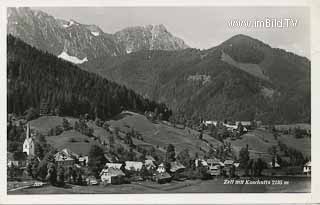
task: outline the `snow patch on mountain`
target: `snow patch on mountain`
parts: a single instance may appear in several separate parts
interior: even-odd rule
[[[58,57],[59,58],[61,58],[67,61],[71,62],[75,64],[81,64],[88,61],[87,57],[86,57],[82,59],[77,58],[79,57],[74,56],[70,56],[67,52],[63,51]]]
[[[101,34],[98,32],[91,32],[91,34],[95,36],[99,36]]]

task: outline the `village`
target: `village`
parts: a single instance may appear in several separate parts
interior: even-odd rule
[[[8,191],[13,191],[33,187],[39,187],[50,185],[60,187],[64,187],[68,185],[89,186],[101,186],[105,187],[114,185],[136,183],[151,183],[164,184],[174,182],[181,183],[186,180],[202,180],[243,178],[241,177],[281,176],[285,175],[275,154],[270,161],[266,161],[260,158],[250,160],[250,154],[248,145],[241,150],[239,156],[234,156],[232,149],[231,144],[227,142],[218,147],[210,149],[208,154],[202,155],[197,154],[191,157],[187,150],[183,150],[179,154],[175,152],[175,147],[171,144],[163,148],[165,152],[165,156],[161,157],[154,151],[148,151],[134,147],[143,153],[138,157],[132,157],[135,151],[131,148],[135,146],[132,141],[134,134],[127,133],[123,133],[111,126],[103,126],[101,122],[96,122],[102,127],[112,133],[114,133],[130,147],[129,152],[123,151],[125,157],[118,157],[103,149],[98,145],[91,145],[90,151],[87,156],[74,151],[67,147],[63,147],[59,149],[47,149],[49,153],[43,153],[39,156],[39,146],[36,141],[39,141],[39,137],[36,131],[26,122],[25,126],[22,125],[25,138],[23,143],[22,152],[7,153],[8,161]],[[248,121],[240,121],[232,123],[215,121],[203,121],[196,127],[199,127],[199,140],[203,140],[202,135],[207,132],[210,132],[210,126],[223,127],[230,135],[230,140],[236,140],[240,134],[244,134],[252,130],[252,122]],[[304,165],[296,171],[290,174],[296,175],[311,176],[311,160],[304,160]],[[64,119],[62,127],[69,129],[81,129],[79,128],[74,128]],[[99,140],[99,144],[106,146],[112,150],[112,143]],[[144,113],[149,120],[154,121],[152,113]],[[41,149],[46,152],[46,140],[41,138],[43,142]],[[79,125],[76,122],[74,127],[79,126],[86,120],[79,120]],[[261,122],[255,122],[255,126],[261,127]],[[221,149],[220,155],[216,153]],[[171,125],[177,127],[182,125]],[[185,127],[179,129],[189,129]]]

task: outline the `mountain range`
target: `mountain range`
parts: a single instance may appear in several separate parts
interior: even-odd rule
[[[188,47],[182,40],[174,36],[162,25],[149,25],[142,27],[132,27],[124,29],[113,34],[109,34],[102,31],[98,26],[81,24],[73,20],[65,21],[67,20],[58,19],[39,10],[33,10],[27,7],[20,7],[18,8],[9,8],[7,13],[8,21],[7,29],[9,33],[23,40],[27,43],[34,46],[39,49],[49,52],[73,63],[80,64],[94,58],[101,56],[118,56],[144,49],[173,50],[183,49]]]
[[[113,34],[104,33],[98,26],[81,24],[73,20],[68,21],[57,19],[41,11],[35,11],[28,8],[8,8],[8,32],[33,46],[79,65],[83,69],[130,88],[141,95],[154,101],[166,103],[174,112],[179,120],[198,118],[221,120],[227,119],[244,120],[250,120],[255,119],[270,123],[310,122],[311,114],[310,60],[278,48],[274,48],[259,40],[243,35],[237,35],[210,49],[202,50],[191,48],[182,40],[174,36],[162,25],[151,25],[126,28]]]

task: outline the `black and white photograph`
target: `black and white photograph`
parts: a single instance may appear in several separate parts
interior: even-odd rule
[[[158,6],[113,6],[75,7],[61,6],[6,6],[6,86],[7,106],[6,161],[7,195],[138,194],[245,193],[311,193],[312,158],[311,153],[311,42],[310,7],[234,6]]]

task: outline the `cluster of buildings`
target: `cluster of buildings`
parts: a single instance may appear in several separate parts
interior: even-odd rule
[[[143,162],[139,161],[126,161],[123,163],[119,163],[106,154],[104,155],[108,162],[101,171],[99,175],[101,182],[108,184],[121,184],[126,176],[125,172],[128,171],[139,172],[144,168],[147,170],[152,170],[152,176],[149,178],[159,183],[165,183],[171,181],[172,177],[177,173],[183,172],[186,167],[177,161],[170,163],[170,169],[168,169],[164,163],[156,164],[155,159],[151,156],[146,156],[146,158]],[[196,159],[194,162],[196,167],[207,167],[207,173],[213,176],[217,176],[221,175],[228,176],[234,176],[236,170],[240,164],[230,159],[223,161],[216,158],[211,158],[207,159]],[[32,135],[29,123],[27,126],[26,137],[23,146],[23,156],[13,156],[13,154],[8,152],[7,156],[8,160],[8,167],[14,166],[19,167],[25,167],[28,158],[35,157],[35,142]],[[66,148],[57,152],[54,156],[55,161],[58,166],[67,167],[75,166],[79,168],[88,166],[89,158],[88,156],[82,156]],[[311,160],[303,166],[303,173],[307,175],[311,175]],[[97,184],[98,180],[92,176],[88,176],[87,179],[88,184]],[[276,161],[269,165],[274,168],[281,167]]]

